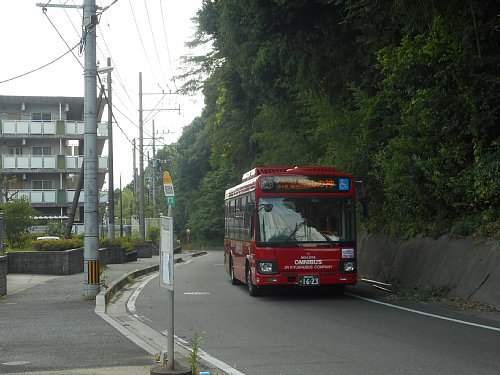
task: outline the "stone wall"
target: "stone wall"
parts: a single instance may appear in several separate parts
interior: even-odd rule
[[[7,256],[0,256],[0,296],[3,296],[7,294]]]
[[[385,275],[392,274],[402,286],[433,286],[448,284],[453,285],[452,296],[486,303],[500,307],[500,247],[496,241],[478,241],[471,238],[457,240],[446,237],[435,239],[419,236],[409,240],[398,241],[383,235],[362,233],[358,237],[358,276],[385,282]]]

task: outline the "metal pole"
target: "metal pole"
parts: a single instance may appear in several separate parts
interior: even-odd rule
[[[122,177],[120,173],[120,237],[123,237],[123,207],[122,196],[123,192],[122,187]]]
[[[139,72],[139,231],[140,239],[143,240],[145,239],[145,232],[144,191],[144,171],[143,148],[143,120],[142,97],[142,72]]]
[[[168,308],[169,309],[167,325],[168,331],[167,354],[167,370],[174,370],[174,291],[172,287],[172,290],[167,290],[167,294]],[[168,211],[167,216],[172,218],[172,207],[170,203],[168,206]],[[172,220],[172,229],[173,227],[173,218]]]
[[[97,109],[96,76],[97,72],[96,61],[96,29],[97,21],[95,0],[84,0],[84,15],[83,19],[85,46],[84,91],[84,204],[84,226],[85,230],[84,245],[84,256],[85,296],[96,296],[100,291],[99,260],[99,246],[98,183],[97,130]]]
[[[155,125],[154,120],[153,118],[152,128],[153,132],[152,143],[153,152],[152,167],[152,197],[153,203],[152,201],[153,213],[153,217],[157,216],[156,215],[156,168],[155,147]]]
[[[114,243],[115,236],[114,199],[114,179],[113,172],[114,174],[113,161],[113,135],[112,122],[113,118],[112,111],[112,100],[111,73],[111,69],[107,72],[107,85],[108,91],[107,95],[108,103],[107,102],[108,108],[108,172],[109,176],[108,199],[108,209],[109,213],[108,228],[108,237],[110,244]],[[107,66],[111,68],[111,58],[107,57]]]

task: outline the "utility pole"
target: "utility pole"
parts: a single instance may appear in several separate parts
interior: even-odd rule
[[[96,28],[98,20],[96,13],[96,7],[95,0],[85,0],[83,13],[85,49],[84,88],[84,200],[84,227],[85,231],[84,248],[85,296],[96,296],[100,291],[99,248],[99,236],[98,189],[97,125],[97,110],[96,77],[97,73],[96,60]]]
[[[180,112],[180,104],[178,108],[169,109],[157,108],[148,110],[144,110],[142,106],[142,95],[166,95],[169,93],[155,93],[143,94],[142,89],[142,72],[139,72],[139,189],[139,197],[140,201],[139,214],[139,227],[140,239],[145,240],[145,233],[144,190],[144,167],[143,162],[144,158],[143,143],[144,138],[143,135],[143,112],[146,111],[150,112],[153,111],[159,112],[162,111],[172,111],[172,110]],[[153,157],[154,160],[154,154]]]
[[[84,0],[83,6],[83,36],[85,49],[84,60],[84,229],[85,233],[84,242],[84,270],[85,296],[96,296],[100,291],[99,248],[99,223],[98,200],[98,167],[97,144],[97,100],[96,85],[97,81],[96,50],[96,28],[98,21],[96,14],[96,0]],[[49,7],[72,8],[82,8],[82,6],[76,5],[37,3],[36,5],[45,9]]]
[[[113,134],[112,123],[113,117],[112,110],[112,106],[111,69],[111,58],[107,57],[107,66],[108,70],[107,75],[107,80],[108,92],[107,96],[108,114],[108,172],[109,176],[108,201],[109,218],[108,223],[108,237],[110,244],[114,243],[115,236],[114,199],[114,179],[113,174],[114,170],[113,165]]]
[[[142,97],[142,72],[139,72],[139,231],[140,239],[143,240],[145,239],[145,215],[144,208],[145,210],[144,201],[144,170],[143,137],[143,120]]]
[[[152,128],[153,132],[152,143],[153,152],[152,165],[152,170],[153,174],[152,181],[152,190],[153,210],[153,216],[155,216],[156,212],[156,167],[155,146],[155,129],[154,118],[152,121]]]
[[[123,237],[123,204],[122,197],[123,193],[122,186],[122,176],[120,173],[120,237]]]
[[[134,191],[133,189],[134,197],[137,196],[137,176],[136,157],[136,140],[134,137],[133,142],[133,185]]]

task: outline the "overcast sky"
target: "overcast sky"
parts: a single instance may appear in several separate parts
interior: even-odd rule
[[[193,37],[195,29],[192,20],[203,0],[119,0],[102,14],[97,32],[97,58],[101,67],[106,65],[106,57],[111,57],[114,70],[112,75],[114,114],[118,123],[113,127],[114,147],[114,180],[115,188],[119,187],[119,178],[122,174],[122,185],[129,184],[133,175],[133,162],[132,141],[139,138],[138,119],[139,72],[142,72],[143,93],[154,94],[165,92],[175,92],[182,82],[174,82],[172,76],[180,73],[180,57],[189,53],[184,44]],[[68,51],[67,45],[73,47],[79,42],[81,35],[81,21],[83,13],[81,9],[48,8],[46,14],[36,3],[82,5],[84,0],[0,0],[0,82],[30,71],[48,63]],[[79,55],[77,47],[75,55],[69,54],[50,65],[31,74],[0,84],[0,95],[53,96],[84,96],[83,55]],[[175,142],[182,133],[182,129],[201,113],[204,99],[200,96],[160,95],[143,95],[143,110],[162,108],[166,109],[181,108],[181,114],[175,111],[143,112],[145,154],[149,151],[152,157],[152,148],[147,146],[152,144],[152,122],[154,118],[157,139],[156,148]],[[96,0],[97,6],[106,7],[114,0]],[[102,120],[108,121],[105,113]]]

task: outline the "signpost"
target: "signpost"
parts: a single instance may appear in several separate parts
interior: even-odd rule
[[[173,226],[172,209],[175,205],[174,187],[169,173],[166,170],[163,175],[164,190],[168,209],[168,215],[160,217],[160,286],[167,289],[168,314],[167,327],[168,331],[167,352],[167,367],[162,367],[164,364],[164,358],[161,358],[162,366],[155,367],[151,370],[150,374],[176,374],[178,375],[191,374],[191,370],[178,365],[178,369],[174,369],[174,243]]]
[[[175,208],[175,198],[174,189],[171,177],[168,171],[163,172],[163,181],[164,191],[166,199],[167,206],[170,210],[170,207]],[[170,213],[167,215],[170,216]]]
[[[174,253],[173,242],[173,221],[172,217],[161,216],[160,221],[160,286],[172,291],[174,290],[173,279]]]

